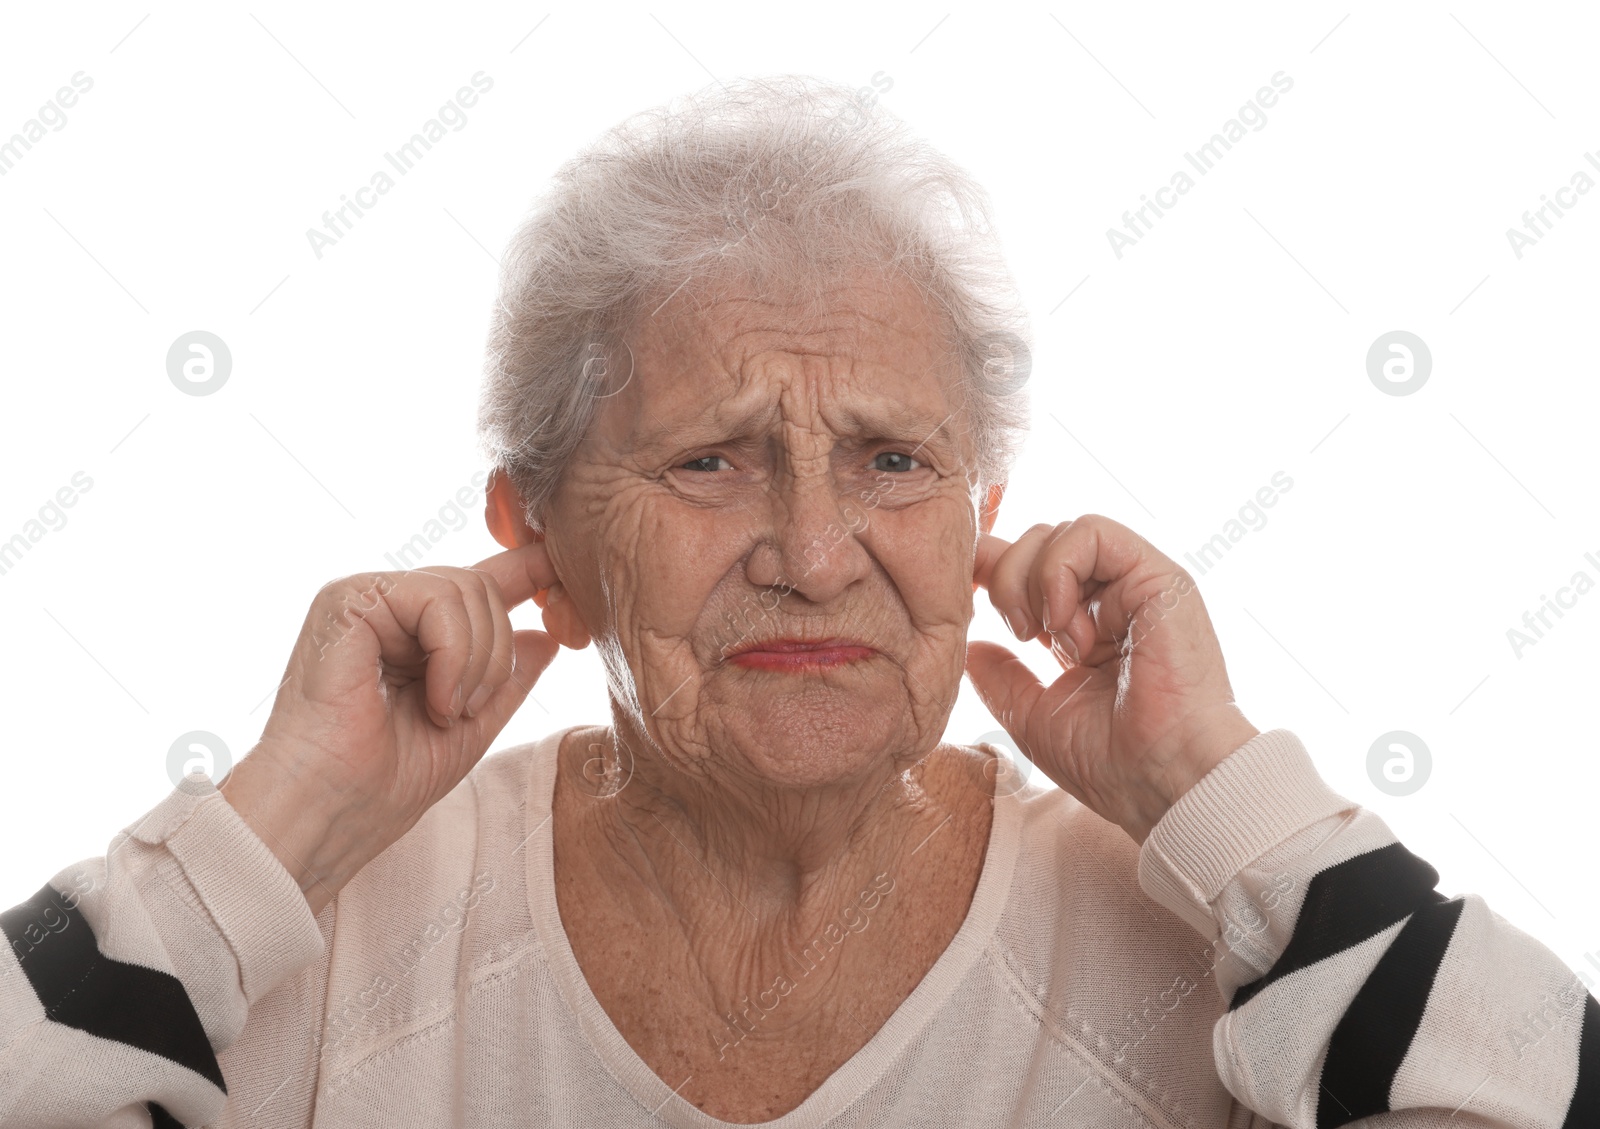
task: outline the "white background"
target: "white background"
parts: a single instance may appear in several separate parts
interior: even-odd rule
[[[1380,813],[1441,875],[1445,893],[1475,892],[1577,969],[1600,944],[1594,706],[1600,591],[1588,594],[1519,658],[1506,633],[1581,569],[1600,582],[1595,457],[1594,263],[1600,192],[1587,194],[1519,259],[1505,235],[1600,152],[1595,16],[1583,6],[1234,6],[1227,14],[1149,3],[1118,9],[725,8],[484,7],[419,16],[379,6],[10,7],[0,25],[0,137],[10,135],[79,70],[94,86],[0,181],[4,398],[0,418],[0,541],[15,535],[80,470],[94,484],[0,581],[0,632],[8,734],[0,799],[0,906],[22,900],[68,863],[94,855],[170,790],[166,753],[180,733],[211,731],[239,758],[255,743],[312,594],[332,576],[379,568],[481,469],[474,443],[476,396],[497,254],[554,167],[624,115],[733,76],[805,71],[861,86],[881,71],[893,84],[879,101],[966,165],[992,193],[1010,259],[1035,317],[1034,428],[995,531],[1005,537],[1091,511],[1116,517],[1182,562],[1281,470],[1294,485],[1199,583],[1222,640],[1239,701],[1255,725],[1298,733],[1333,787]],[[305,237],[478,70],[495,83],[453,132],[319,260]],[[1294,88],[1120,260],[1106,236],[1280,70]],[[494,747],[608,716],[594,649],[562,655]],[[165,373],[168,345],[194,328],[220,334],[234,356],[227,386],[203,398],[179,392]],[[1367,776],[1368,748],[1389,730],[1414,732],[1433,752],[1432,775],[1412,796],[1387,796]],[[1427,341],[1434,369],[1418,393],[1386,395],[1366,375],[1368,346],[1395,328]],[[496,551],[478,508],[422,563],[470,565]],[[947,736],[966,743],[997,727],[965,684]],[[972,634],[1018,646],[984,600]],[[1051,660],[1033,643],[1024,651],[1043,675]]]

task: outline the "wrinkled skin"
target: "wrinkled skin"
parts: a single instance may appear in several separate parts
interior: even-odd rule
[[[980,522],[972,493],[973,453],[960,408],[955,365],[913,289],[868,277],[834,292],[823,315],[811,320],[798,302],[682,294],[632,335],[632,372],[616,377],[546,516],[548,550],[563,583],[546,608],[554,636],[581,632],[597,638],[623,709],[616,720],[642,783],[671,794],[743,850],[833,853],[835,828],[855,821],[863,799],[936,747],[959,689],[972,606],[972,561]],[[774,637],[849,637],[877,651],[866,660],[809,674],[748,670],[724,659],[740,642]],[[749,843],[738,821],[749,821],[760,843]]]

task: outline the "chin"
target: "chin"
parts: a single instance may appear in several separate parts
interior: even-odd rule
[[[807,690],[774,691],[760,696],[729,716],[724,729],[733,746],[741,750],[751,769],[772,785],[797,788],[824,787],[884,769],[905,752],[901,747],[907,738],[905,702],[862,701],[860,696],[815,686]]]

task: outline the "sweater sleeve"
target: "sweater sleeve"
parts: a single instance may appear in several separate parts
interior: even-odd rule
[[[222,1119],[229,1092],[217,1055],[239,1037],[252,1004],[326,951],[322,931],[291,875],[206,777],[196,772],[112,842],[108,854],[63,869],[28,900],[0,913],[0,928],[8,943],[0,959],[0,1127],[210,1126]],[[281,1108],[271,1124],[301,1124]]]
[[[1213,1027],[1212,1050],[1220,1080],[1242,1105],[1291,1129],[1331,1129],[1336,1126],[1567,1129],[1600,1125],[1600,1013],[1586,973],[1575,976],[1554,953],[1492,912],[1476,894],[1447,898],[1435,889],[1439,873],[1400,844],[1381,818],[1327,788],[1298,738],[1281,729],[1261,734],[1235,751],[1183,796],[1153,829],[1138,855],[1141,888],[1213,941],[1213,972],[1227,1010]]]

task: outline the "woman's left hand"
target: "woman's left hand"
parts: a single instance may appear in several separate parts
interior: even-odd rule
[[[968,645],[966,671],[981,699],[1026,755],[1058,785],[1141,843],[1172,804],[1214,766],[1258,733],[1235,705],[1218,639],[1190,574],[1130,529],[1101,515],[1086,515],[1056,526],[1034,525],[1015,544],[981,533],[973,575],[1020,639],[1041,639],[1065,670],[1046,687],[1016,655],[995,643],[975,642]]]

